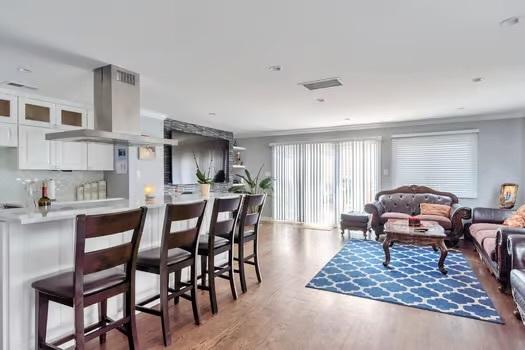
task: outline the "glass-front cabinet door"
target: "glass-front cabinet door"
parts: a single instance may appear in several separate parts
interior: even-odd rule
[[[33,99],[23,97],[19,97],[19,112],[20,124],[26,125],[50,127],[55,124],[55,105],[49,102]]]
[[[76,107],[61,105],[57,105],[56,109],[57,113],[57,119],[56,124],[60,127],[68,129],[69,128],[87,128],[87,110]]]
[[[16,105],[17,101],[17,97],[13,95],[6,94],[0,93],[0,122],[8,123],[12,123],[16,124],[18,115]]]

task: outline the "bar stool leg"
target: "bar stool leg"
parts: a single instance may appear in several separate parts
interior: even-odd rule
[[[217,299],[216,301],[215,279],[215,269],[213,251],[212,253],[208,258],[208,268],[207,266],[208,279],[209,291],[212,314],[216,314],[218,312]]]
[[[103,300],[105,301],[100,302],[98,306],[99,312],[99,322],[101,326],[105,326],[107,317],[107,300]],[[104,344],[106,341],[106,332],[99,337],[100,344]]]
[[[84,330],[84,309],[83,300],[75,301],[74,310],[74,314],[75,336],[75,350],[84,350],[85,346]]]
[[[191,267],[191,282],[192,288],[191,293],[192,307],[195,323],[196,325],[200,325],[200,320],[198,307],[197,296],[197,269],[196,262],[195,260],[193,264]]]
[[[180,288],[181,276],[181,270],[179,270],[175,272],[174,285],[174,289],[177,290]],[[174,303],[175,305],[179,304],[179,298],[178,296],[174,298]]]
[[[125,313],[124,317],[129,315],[130,319],[127,325],[127,330],[128,346],[130,350],[135,350],[139,349],[137,329],[136,327],[135,306],[135,293],[133,288],[125,294],[124,299],[124,303],[125,303],[124,307]]]
[[[167,346],[171,344],[170,328],[169,323],[169,315],[168,294],[168,290],[169,274],[165,271],[160,272],[160,299],[161,319],[163,335],[164,345]]]
[[[255,269],[258,282],[259,283],[263,282],[262,281],[262,278],[260,270],[258,255],[258,240],[256,237],[253,243],[254,261],[254,263]]]
[[[35,349],[39,350],[44,348],[43,345],[46,342],[47,326],[48,309],[49,301],[44,295],[37,291],[35,297],[35,311],[36,313],[35,318],[36,322],[35,327],[36,332],[35,341]]]
[[[203,255],[201,257],[201,267],[200,265],[201,273],[201,284],[204,288],[206,285],[206,276],[207,270],[206,272],[207,261],[207,257]]]
[[[241,289],[243,293],[246,293],[247,291],[246,274],[245,270],[244,255],[244,243],[239,242],[238,247],[238,256],[239,270],[239,274],[241,285]]]
[[[228,253],[229,274],[229,280],[233,298],[235,300],[237,300],[238,296],[237,297],[237,292],[235,284],[234,267],[233,247],[232,246]]]

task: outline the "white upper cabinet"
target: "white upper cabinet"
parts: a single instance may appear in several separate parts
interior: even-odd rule
[[[25,125],[45,127],[53,127],[56,123],[55,104],[46,101],[28,98],[24,97],[19,97],[19,120],[20,124]]]
[[[5,123],[16,124],[18,119],[17,102],[17,96],[1,93],[0,94],[0,122]]]
[[[88,143],[87,148],[87,170],[103,170],[110,171],[114,170],[114,146],[110,144]]]
[[[84,109],[76,107],[61,105],[56,105],[56,125],[63,129],[88,128],[87,111]]]
[[[58,170],[56,155],[56,145],[54,141],[49,141],[45,140],[46,133],[53,131],[48,128],[29,126],[25,126],[21,125],[19,128],[19,140],[18,151],[19,169]]]
[[[7,123],[0,123],[0,147],[17,147],[18,145],[17,124]]]
[[[55,144],[56,151],[57,167],[61,170],[87,170],[87,144],[78,142],[64,142],[57,141]]]

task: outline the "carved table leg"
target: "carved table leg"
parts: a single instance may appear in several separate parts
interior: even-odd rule
[[[443,240],[441,240],[438,245],[440,252],[440,256],[438,264],[438,267],[441,273],[443,274],[447,274],[447,271],[444,266],[444,263],[448,253],[448,250]]]
[[[383,243],[383,247],[385,255],[385,260],[382,264],[386,267],[388,267],[391,258],[389,249],[392,242],[391,243],[391,238],[387,235]]]
[[[436,246],[436,244],[432,244],[432,248],[434,252],[437,252],[438,250]]]

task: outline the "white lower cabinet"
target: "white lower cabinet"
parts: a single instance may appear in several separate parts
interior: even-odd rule
[[[42,127],[20,125],[19,130],[19,138],[18,153],[19,169],[50,170],[91,170],[96,171],[109,170],[113,170],[113,145],[55,141],[46,141],[45,138],[46,133],[59,131],[57,129],[53,129]],[[2,132],[0,124],[0,137]]]
[[[18,145],[18,141],[17,126],[16,124],[4,123],[0,123],[0,147],[17,147]]]
[[[114,146],[110,144],[92,143],[88,143],[87,148],[87,170],[103,170],[110,171],[114,170]]]
[[[45,138],[46,133],[56,131],[48,128],[29,126],[24,126],[20,125],[19,132],[19,142],[18,153],[19,169],[58,170],[54,141],[46,141]]]

